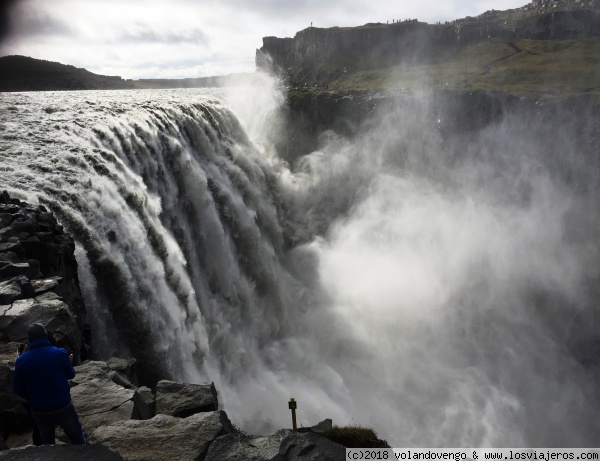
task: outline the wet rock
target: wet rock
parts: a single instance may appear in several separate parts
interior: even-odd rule
[[[187,418],[180,418],[159,414],[149,420],[132,420],[98,428],[92,433],[91,440],[95,443],[100,443],[120,453],[126,461],[162,461],[168,459],[172,459],[180,461],[195,461],[204,458],[211,443],[219,436],[232,432],[233,428],[225,412],[220,411],[195,414]]]
[[[36,232],[39,228],[38,223],[34,219],[24,214],[18,213],[13,216],[13,220],[11,226],[17,233],[22,232],[27,233],[31,233]]]
[[[218,402],[216,390],[213,384],[184,384],[163,380],[158,382],[156,389],[156,413],[182,417],[186,417],[196,413],[202,412],[215,411],[218,409]]]
[[[11,214],[7,213],[0,213],[0,227],[3,228],[10,225],[11,224],[13,220],[13,216]]]
[[[0,254],[0,262],[11,262],[15,263],[20,261],[20,258],[13,252],[6,252]]]
[[[15,230],[17,232],[16,236],[19,240],[20,241],[25,241],[30,238],[31,238],[31,234],[27,232],[19,232]]]
[[[57,277],[52,277],[44,279],[39,279],[31,281],[30,283],[35,294],[36,295],[40,295],[56,288],[62,280],[62,277],[55,276]]]
[[[19,205],[10,203],[12,204],[0,204],[0,213],[6,213],[13,214],[18,212],[21,208]]]
[[[14,236],[16,236],[16,234],[15,230],[9,227],[5,227],[7,228],[0,229],[0,242],[4,242],[8,241],[8,239]]]
[[[43,277],[43,276],[40,270],[40,263],[38,260],[32,259],[27,259],[26,261],[29,265],[31,269],[29,277],[32,279],[35,279]]]
[[[6,263],[0,263],[0,278],[4,279],[7,278],[21,275],[30,276],[33,271],[29,263],[26,262],[20,263],[4,262]]]

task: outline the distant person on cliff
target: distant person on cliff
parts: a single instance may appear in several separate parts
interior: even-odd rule
[[[13,379],[13,391],[28,402],[43,444],[55,444],[55,426],[60,426],[73,444],[86,444],[85,438],[82,427],[75,409],[71,401],[69,380],[75,378],[75,371],[71,362],[72,358],[65,350],[52,346],[47,337],[47,333],[43,325],[36,323],[28,326],[27,333],[29,343],[28,350],[19,356],[16,361]]]

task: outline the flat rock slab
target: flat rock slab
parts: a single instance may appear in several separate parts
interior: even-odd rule
[[[31,284],[36,296],[42,294],[55,288],[61,282],[63,278],[58,276],[45,279],[31,280]]]
[[[33,272],[30,264],[26,262],[22,263],[17,263],[5,262],[0,264],[0,278],[7,278],[22,275],[31,276]]]
[[[217,393],[214,384],[193,384],[179,383],[163,380],[158,382],[156,389],[156,414],[163,414],[180,417],[186,417],[201,412],[216,411],[218,407]]]
[[[40,446],[42,447],[30,446],[24,448],[0,451],[0,460],[5,461],[124,461],[121,456],[108,448],[101,445],[55,445],[51,446]]]
[[[157,415],[149,420],[133,420],[125,421],[109,426],[100,427],[93,432],[91,439],[116,451],[127,461],[162,461],[167,460],[190,461],[196,461],[204,457],[210,444],[219,436],[232,432],[233,428],[225,412],[221,411],[200,413],[185,418],[179,418],[167,415]]]
[[[24,257],[24,251],[22,245],[18,242],[8,242],[6,243],[0,243],[0,253],[11,252],[15,253],[16,254],[20,257]]]
[[[278,433],[272,436],[257,437],[239,433],[234,433],[218,437],[211,445],[204,461],[272,461],[279,453],[281,443],[286,434],[284,433]]]

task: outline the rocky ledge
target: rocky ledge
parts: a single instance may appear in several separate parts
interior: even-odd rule
[[[106,361],[91,360],[90,332],[85,323],[85,307],[79,288],[73,240],[65,233],[52,214],[42,206],[34,207],[9,196],[5,190],[0,195],[0,460],[129,460],[160,461],[170,459],[197,461],[234,460],[343,460],[346,449],[319,434],[332,427],[330,419],[301,433],[285,429],[268,436],[251,436],[237,429],[223,410],[219,409],[218,394],[213,384],[179,383],[161,379],[153,389],[138,384],[135,359],[112,358]],[[33,322],[43,323],[59,345],[74,352],[77,376],[72,381],[72,397],[90,444],[83,446],[63,445],[68,440],[57,430],[59,445],[38,447],[31,445],[32,420],[20,399],[12,393],[12,377],[18,344],[26,340],[26,327]]]

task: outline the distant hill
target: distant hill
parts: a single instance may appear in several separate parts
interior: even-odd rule
[[[412,19],[370,24],[358,27],[308,28],[299,32],[292,38],[264,37],[262,46],[256,53],[256,68],[278,73],[291,87],[366,90],[421,90],[425,89],[498,90],[514,94],[542,92],[556,94],[600,94],[600,2],[596,0],[536,0],[520,8],[504,11],[489,11],[477,17],[469,17],[445,23],[428,24]]]
[[[125,80],[117,76],[107,76],[95,74],[84,69],[49,61],[22,56],[5,56],[0,58],[0,91],[34,91],[112,89],[122,89],[133,88],[133,83],[129,80]]]
[[[0,58],[0,92],[31,91],[89,90],[138,89],[160,89],[217,87],[250,84],[256,83],[256,79],[260,80],[260,76],[254,73],[243,73],[211,77],[172,79],[153,79],[125,80],[118,76],[108,76],[95,74],[84,69],[59,63],[22,56],[5,56]]]
[[[193,78],[171,79],[141,79],[132,81],[134,88],[143,89],[157,89],[180,88],[196,88],[221,87],[258,84],[261,80],[261,77],[255,73],[238,73],[225,76],[217,76]]]

